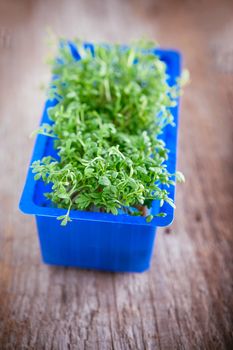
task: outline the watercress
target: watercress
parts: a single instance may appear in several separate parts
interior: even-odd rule
[[[53,80],[49,89],[49,97],[57,99],[58,103],[48,110],[51,124],[44,124],[35,132],[54,138],[54,145],[60,160],[48,156],[33,162],[32,167],[36,180],[41,179],[46,183],[52,183],[52,191],[45,194],[58,208],[67,208],[67,214],[58,218],[64,226],[70,220],[69,213],[71,209],[112,213],[116,216],[120,211],[132,215],[144,215],[149,223],[154,217],[147,210],[154,200],[159,200],[161,207],[165,201],[174,206],[173,202],[169,197],[168,187],[174,185],[175,175],[178,180],[184,180],[181,173],[169,174],[165,162],[169,156],[169,152],[165,144],[159,137],[167,124],[173,124],[173,118],[170,108],[176,105],[176,98],[180,91],[181,82],[170,87],[167,82],[166,65],[152,51],[153,43],[138,42],[123,48],[119,45],[95,45],[94,54],[90,48],[84,48],[83,43],[77,40],[75,41],[81,60],[75,60],[71,54],[70,47],[65,40],[61,40],[58,55],[52,65]],[[166,189],[160,185],[166,185]],[[160,212],[160,216],[166,215]]]

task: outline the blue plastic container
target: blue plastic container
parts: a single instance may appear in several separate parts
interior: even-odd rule
[[[49,188],[41,180],[35,181],[31,168],[29,168],[25,185],[19,205],[23,213],[35,215],[43,261],[48,264],[54,265],[69,266],[102,270],[128,272],[141,272],[149,269],[157,226],[167,226],[172,222],[174,215],[174,209],[166,202],[161,209],[158,202],[154,201],[151,213],[165,212],[167,217],[156,217],[148,224],[144,217],[135,217],[124,214],[114,215],[105,213],[78,211],[71,211],[70,216],[73,221],[62,227],[56,217],[66,214],[66,209],[55,208],[50,205],[43,195],[44,192],[48,192]],[[172,109],[176,126],[166,126],[162,137],[170,151],[167,163],[168,170],[173,174],[176,170],[176,161],[178,118],[178,105]],[[168,84],[174,84],[176,79],[180,74],[181,58],[179,52],[168,50],[155,50],[154,52],[167,64]],[[46,155],[55,155],[51,138],[39,134],[36,140],[31,162],[40,159]],[[41,122],[50,122],[48,118],[47,109],[55,103],[47,100]],[[76,60],[80,58],[74,45],[70,43],[71,52]],[[175,197],[175,187],[173,186],[169,189],[171,199]]]

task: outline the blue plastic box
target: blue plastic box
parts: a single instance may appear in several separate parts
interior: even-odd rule
[[[49,191],[48,187],[41,180],[35,181],[31,168],[29,168],[25,185],[19,205],[23,213],[35,215],[43,261],[48,264],[54,265],[69,266],[102,270],[128,272],[142,272],[149,268],[152,255],[157,226],[167,226],[172,222],[174,215],[174,209],[166,202],[161,209],[158,202],[154,201],[152,209],[153,213],[165,212],[167,217],[156,217],[148,224],[144,217],[135,217],[124,214],[114,215],[105,213],[78,211],[71,211],[70,216],[73,221],[62,227],[56,217],[66,214],[66,209],[60,209],[51,206],[42,194]],[[176,161],[178,118],[178,105],[172,109],[176,126],[167,126],[161,138],[166,142],[167,147],[170,151],[167,164],[168,170],[173,174],[176,170]],[[181,58],[179,52],[168,50],[155,50],[154,52],[167,64],[168,83],[173,85],[180,74]],[[31,162],[40,159],[46,155],[55,155],[52,139],[39,134],[36,140]],[[41,122],[50,122],[48,118],[47,109],[55,103],[47,100]],[[78,53],[74,45],[69,43],[74,59],[79,59]],[[169,188],[171,199],[175,197],[175,186]]]

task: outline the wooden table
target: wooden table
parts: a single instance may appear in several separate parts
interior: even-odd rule
[[[112,1],[61,1],[25,1],[1,0],[0,5],[0,160],[1,169],[0,198],[0,349],[177,349],[225,349],[233,347],[233,290],[232,285],[233,211],[232,140],[233,122],[233,1],[227,1]],[[178,186],[176,220],[170,228],[158,230],[151,271],[141,274],[116,274],[46,266],[41,263],[38,242],[33,218],[21,214],[17,207],[34,141],[27,137],[37,125],[42,110],[45,97],[39,86],[41,82],[48,83],[49,71],[42,61],[47,51],[45,41],[46,27],[52,28],[57,34],[69,37],[77,36],[92,41],[113,41],[126,42],[144,36],[158,40],[162,46],[176,48],[182,51],[185,65],[190,70],[192,81],[182,98],[178,166],[186,175],[186,184]]]

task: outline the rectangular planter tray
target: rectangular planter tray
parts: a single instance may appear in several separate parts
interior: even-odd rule
[[[72,221],[65,226],[61,226],[56,217],[66,214],[67,209],[53,208],[42,194],[49,191],[49,185],[44,185],[43,180],[35,181],[31,168],[29,168],[24,188],[19,205],[22,212],[35,215],[42,257],[44,263],[52,265],[70,266],[120,272],[142,272],[149,268],[153,251],[154,241],[157,227],[170,225],[174,216],[174,210],[167,202],[160,208],[158,200],[153,202],[152,213],[166,212],[166,217],[156,217],[148,224],[144,217],[135,217],[124,214],[115,215],[106,213],[90,212],[71,210],[70,215]],[[174,117],[175,127],[168,125],[161,136],[169,150],[169,159],[167,163],[167,168],[171,173],[175,173],[176,169],[178,118],[179,104],[171,110]],[[178,51],[157,49],[153,51],[167,65],[168,83],[172,85],[180,75],[181,63],[181,57]],[[52,138],[38,134],[35,144],[30,165],[34,161],[48,155],[56,156]],[[50,123],[47,112],[48,108],[54,105],[55,101],[48,100],[45,105],[41,123]],[[75,44],[69,43],[72,55],[76,59],[80,59]],[[169,187],[170,197],[174,200],[175,192],[175,186]],[[93,45],[85,44],[89,47],[93,50]]]

